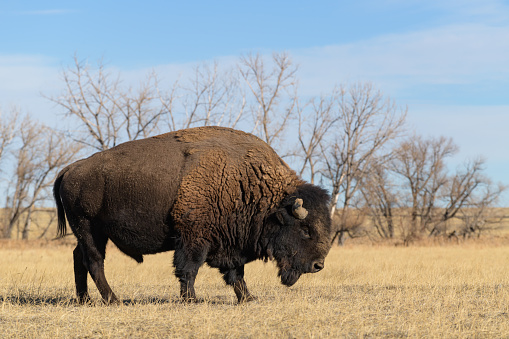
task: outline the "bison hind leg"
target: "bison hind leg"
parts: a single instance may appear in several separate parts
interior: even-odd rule
[[[108,304],[113,303],[119,303],[118,299],[111,289],[106,279],[104,269],[104,262],[106,249],[106,245],[108,241],[108,237],[101,232],[96,228],[94,229],[91,222],[87,219],[75,219],[71,216],[69,219],[72,229],[78,240],[78,245],[74,251],[74,265],[77,296],[80,302],[85,302],[88,297],[85,267],[92,278],[102,297],[104,302]]]
[[[223,274],[223,278],[227,285],[232,286],[237,297],[239,303],[247,302],[256,300],[256,297],[251,294],[248,289],[246,283],[244,279],[244,265],[233,268],[234,269],[228,268],[220,268],[220,272]]]
[[[75,280],[76,292],[79,304],[87,303],[90,298],[89,298],[87,282],[88,275],[88,271],[84,263],[83,253],[81,249],[79,243],[75,248],[73,252],[74,268]]]

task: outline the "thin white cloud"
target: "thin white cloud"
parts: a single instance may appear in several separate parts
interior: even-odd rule
[[[447,17],[449,20],[453,20],[475,22],[481,21],[485,23],[489,23],[494,24],[506,22],[509,18],[509,10],[507,1],[499,0],[485,0],[481,1],[475,0],[451,0],[445,1],[441,0],[437,0],[429,3],[436,8],[446,11],[448,13]]]
[[[506,151],[509,144],[509,134],[507,134],[507,126],[509,126],[509,105],[501,106],[463,106],[417,105],[409,109],[407,120],[409,126],[419,134],[429,137],[442,135],[453,139],[460,149],[459,153],[449,160],[451,169],[462,164],[466,161],[475,159],[481,156],[486,160],[485,169],[485,174],[495,182],[501,182],[508,185],[507,173],[509,169],[509,152]],[[506,193],[503,198],[503,204],[509,203],[509,194]]]
[[[58,68],[51,65],[51,59],[43,56],[21,55],[0,55],[0,80],[0,91],[6,92],[25,91],[31,91],[40,90],[44,88],[53,87],[56,80],[58,80]]]
[[[302,82],[306,84],[306,92],[324,87],[329,88],[334,84],[355,80],[370,80],[394,90],[399,86],[423,84],[463,84],[474,83],[481,80],[507,81],[509,77],[509,27],[489,26],[477,24],[466,24],[443,27],[408,33],[386,35],[355,43],[298,50],[293,52],[295,59],[301,66],[301,77],[305,76]]]
[[[53,124],[57,115],[55,113],[54,105],[46,99],[41,96],[41,92],[47,95],[53,95],[60,89],[61,85],[59,77],[60,68],[54,65],[54,60],[47,57],[35,55],[0,55],[0,109],[9,109],[9,107],[18,107],[24,112],[30,113],[33,116],[49,124]]]
[[[432,136],[444,135],[452,138],[460,146],[461,152],[455,159],[456,163],[482,155],[488,159],[488,169],[493,168],[488,174],[497,181],[505,181],[509,157],[506,149],[509,144],[509,135],[505,132],[509,122],[509,98],[499,93],[509,93],[509,25],[475,22],[449,24],[418,31],[378,36],[371,39],[358,42],[291,51],[294,58],[300,65],[300,81],[302,93],[312,95],[329,92],[334,85],[354,81],[371,81],[400,105],[409,105],[408,120],[417,133]],[[472,94],[480,92],[475,105],[468,95],[461,97],[461,89],[452,102],[444,104],[447,93],[441,98],[436,98],[437,88],[446,88],[450,90],[469,88]],[[490,95],[497,100],[499,106],[489,105]],[[423,95],[420,90],[427,90],[432,95]],[[492,11],[484,6],[486,17]],[[488,93],[490,89],[496,89],[498,93]],[[494,9],[497,2],[491,1]]]
[[[507,134],[507,126],[509,126],[509,104],[504,106],[474,106],[452,105],[418,105],[409,109],[408,122],[410,126],[421,134],[428,136],[437,136],[441,135],[453,137],[454,141],[460,145],[460,150],[463,157],[474,157],[478,155],[484,156],[488,159],[509,162],[509,154],[507,151],[507,145],[509,145],[509,134]]]
[[[400,10],[404,8],[417,12],[436,12],[435,21],[429,22],[430,28],[407,32],[388,34],[352,43],[321,46],[292,51],[294,58],[301,66],[300,76],[303,77],[304,91],[309,94],[329,88],[335,84],[351,81],[372,81],[391,92],[417,85],[456,84],[470,84],[482,81],[509,81],[509,5],[501,0],[417,0],[410,3],[405,0],[390,0],[376,1],[372,0],[370,5],[388,10]]]

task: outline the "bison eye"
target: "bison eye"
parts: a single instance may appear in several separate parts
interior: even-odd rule
[[[310,239],[311,237],[309,231],[309,229],[305,228],[304,227],[301,231],[302,237],[304,239]]]

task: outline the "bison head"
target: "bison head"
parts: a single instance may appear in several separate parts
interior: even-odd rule
[[[269,257],[273,257],[277,263],[282,283],[288,286],[294,285],[303,273],[315,273],[324,268],[324,260],[330,249],[332,236],[331,221],[328,208],[330,199],[325,190],[312,185],[306,184],[299,187],[296,192],[286,197],[271,218],[273,233],[271,234],[267,251]]]

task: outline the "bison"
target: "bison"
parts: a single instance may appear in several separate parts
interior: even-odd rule
[[[53,190],[58,212],[58,236],[66,236],[66,218],[78,242],[73,252],[76,293],[80,304],[88,300],[87,276],[89,272],[105,303],[117,303],[118,299],[107,282],[104,271],[106,244],[110,240],[123,252],[141,264],[144,255],[174,250],[173,266],[180,285],[180,297],[187,301],[196,299],[194,284],[199,268],[205,263],[220,270],[226,283],[232,286],[239,302],[255,300],[244,282],[244,265],[257,259],[276,260],[282,284],[289,286],[294,285],[303,273],[313,273],[324,269],[324,260],[330,249],[332,232],[328,206],[330,198],[326,191],[300,179],[267,143],[253,135],[233,129],[217,127],[201,127],[177,131],[145,139],[127,142],[69,165],[58,174]]]

